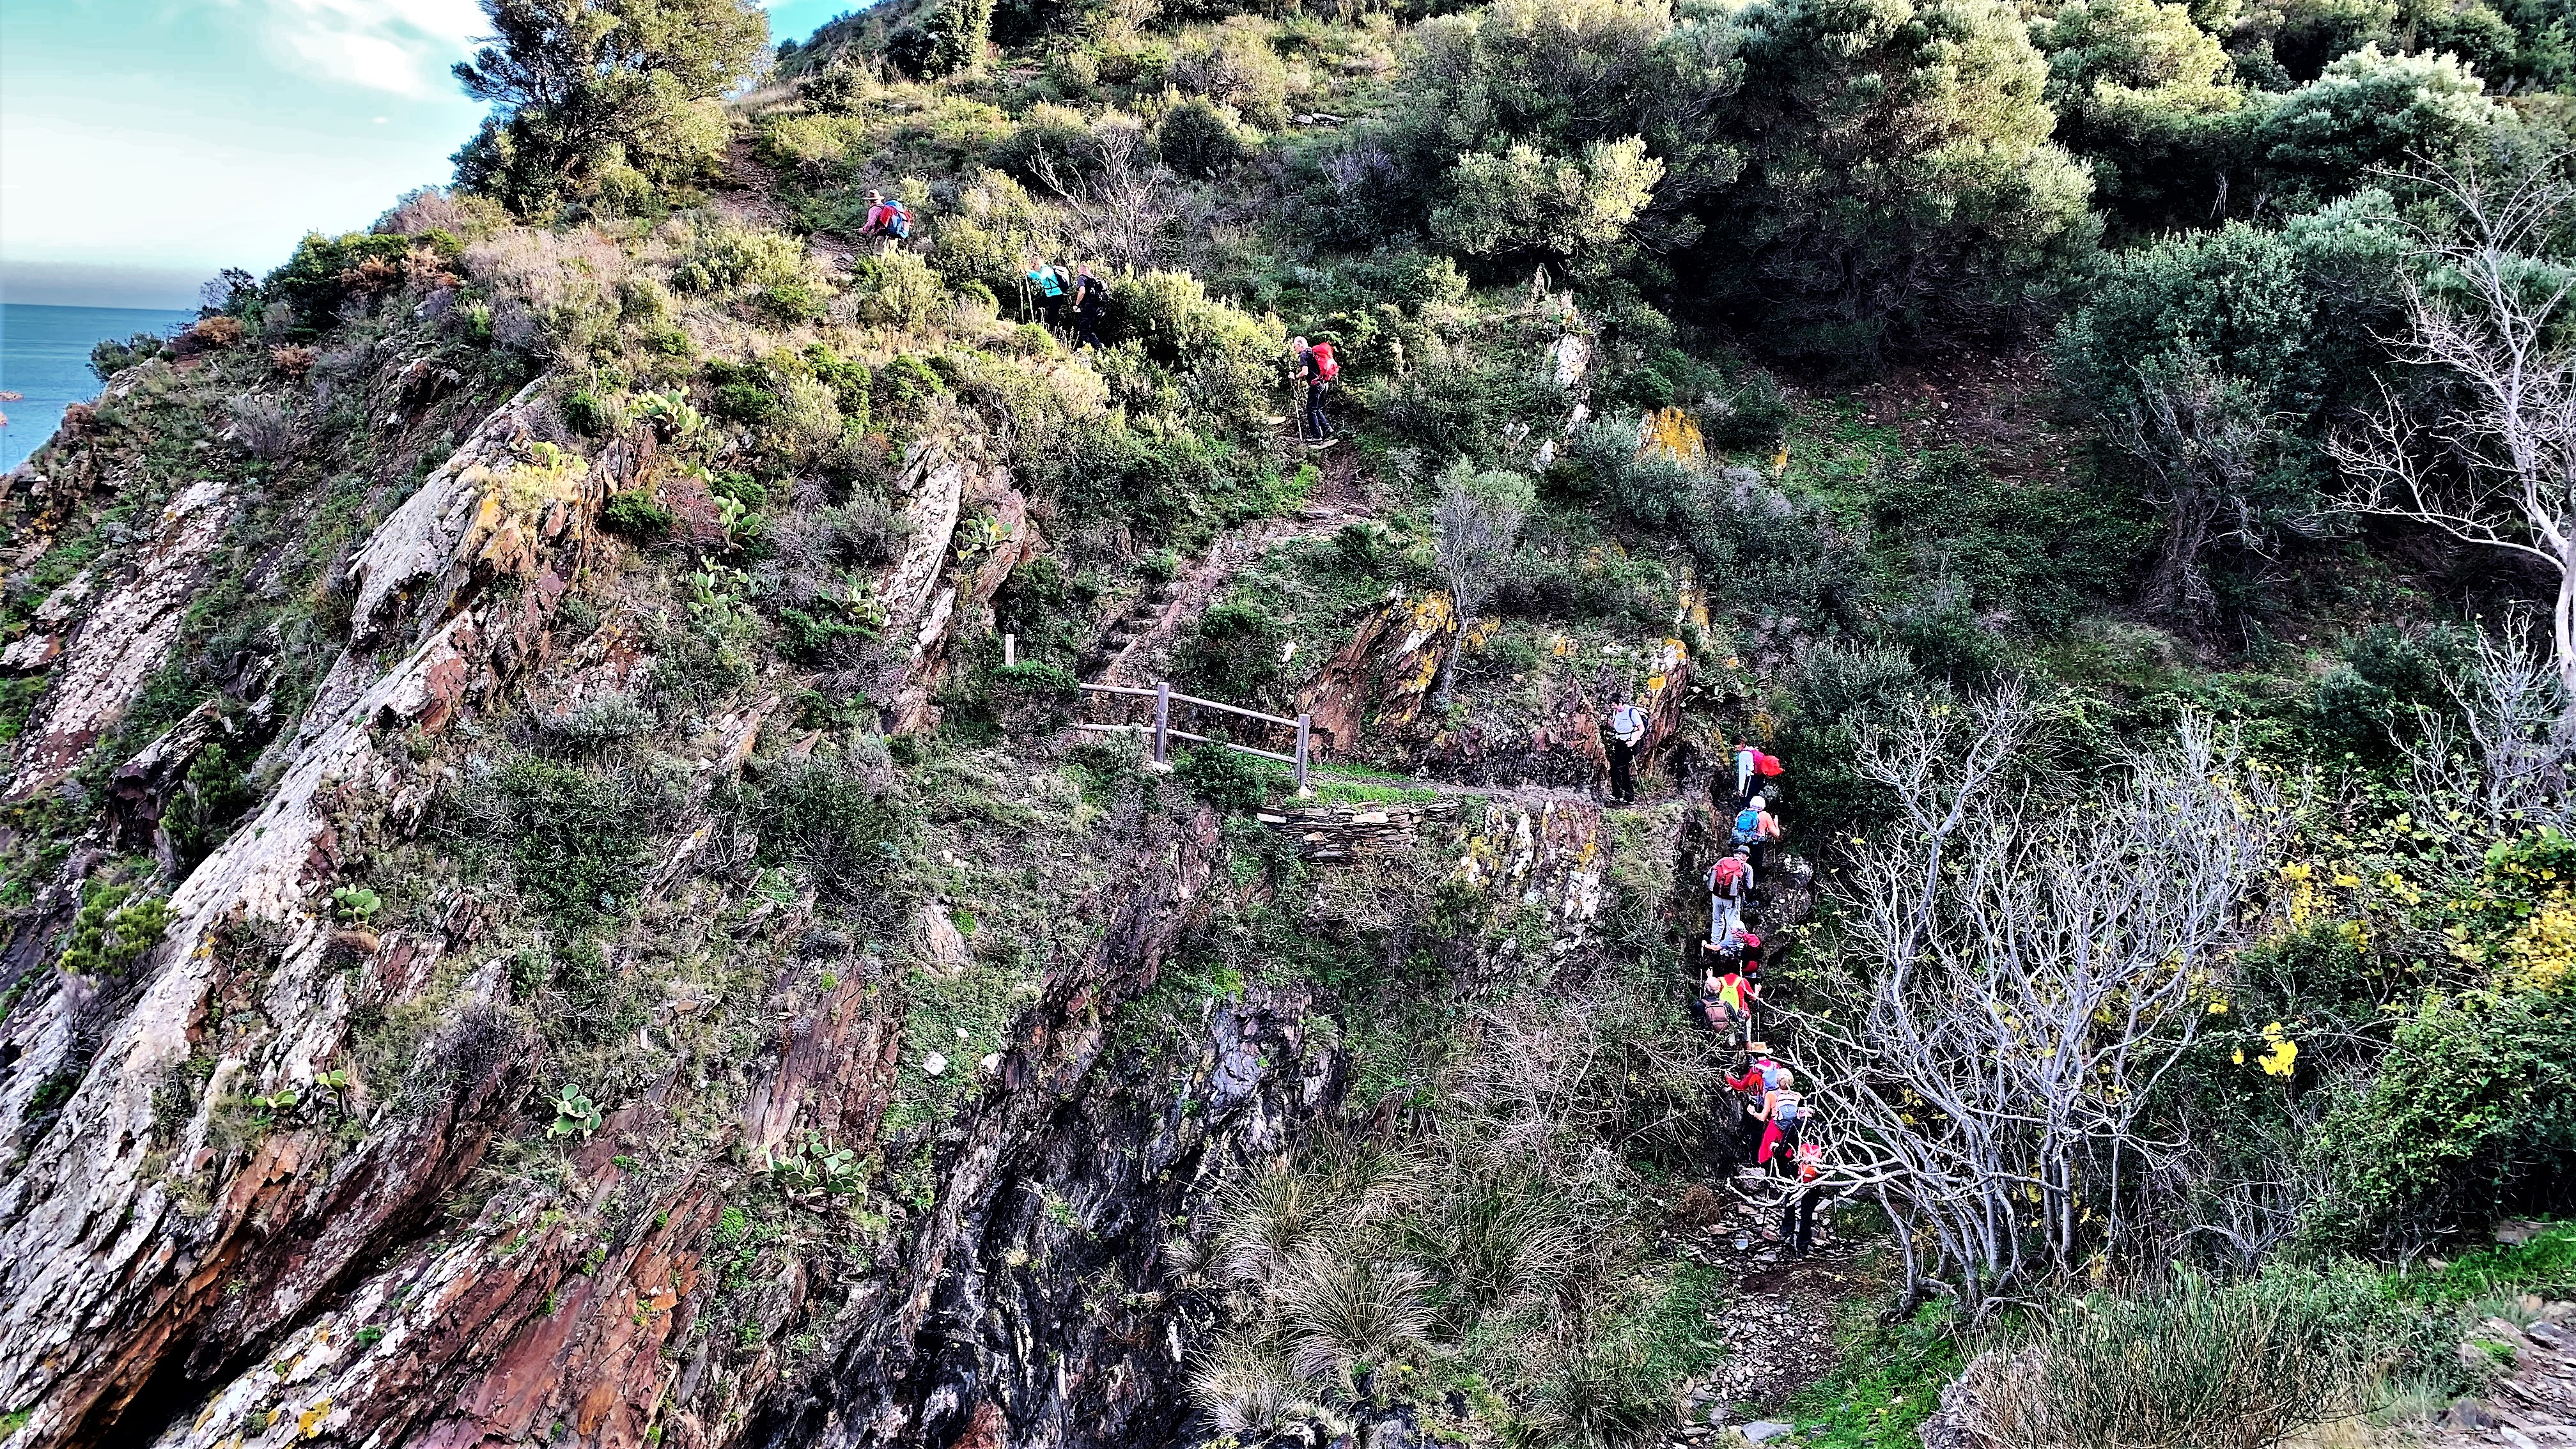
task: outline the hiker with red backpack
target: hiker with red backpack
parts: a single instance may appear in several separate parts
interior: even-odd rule
[[[865,194],[869,207],[859,233],[862,237],[883,238],[887,244],[882,250],[890,250],[909,237],[911,222],[909,210],[902,201],[890,199],[880,190],[872,189]]]
[[[1765,1095],[1758,1114],[1766,1125],[1756,1157],[1756,1165],[1769,1165],[1777,1154],[1782,1158],[1784,1169],[1794,1160],[1803,1126],[1805,1110],[1802,1096],[1794,1088],[1794,1074],[1785,1067],[1780,1069]]]
[[[1748,849],[1739,848],[1712,863],[1707,874],[1711,913],[1710,943],[1713,948],[1724,941],[1728,932],[1742,926],[1744,908],[1751,885],[1751,868]]]
[[[1310,343],[1306,337],[1291,338],[1295,378],[1305,386],[1305,404],[1300,433],[1310,448],[1321,448],[1333,441],[1333,428],[1323,409],[1325,397],[1338,376],[1340,364],[1330,340]]]

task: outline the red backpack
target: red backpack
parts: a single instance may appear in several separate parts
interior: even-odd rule
[[[1710,869],[1709,878],[1712,890],[1721,892],[1742,879],[1747,869],[1745,862],[1729,855],[1715,862]]]
[[[1784,768],[1777,756],[1757,751],[1754,767],[1756,773],[1766,778],[1779,776]]]
[[[1318,380],[1328,382],[1337,380],[1339,365],[1330,343],[1317,343],[1310,350],[1311,365],[1315,376]]]

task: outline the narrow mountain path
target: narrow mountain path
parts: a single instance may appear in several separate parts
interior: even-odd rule
[[[1185,563],[1171,579],[1141,598],[1107,631],[1086,674],[1095,683],[1138,685],[1150,682],[1166,659],[1168,648],[1188,624],[1207,611],[1223,588],[1242,570],[1282,543],[1331,535],[1350,523],[1375,516],[1361,482],[1363,465],[1346,445],[1311,454],[1321,476],[1319,486],[1297,514],[1265,518],[1220,535],[1207,551]]]

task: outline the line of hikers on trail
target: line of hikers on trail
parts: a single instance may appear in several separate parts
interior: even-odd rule
[[[1100,330],[1109,312],[1109,291],[1096,262],[1081,262],[1072,271],[1033,255],[1021,258],[1024,309],[1054,333],[1071,332],[1073,347],[1103,347]],[[1299,336],[1289,339],[1291,380],[1304,391],[1303,405],[1297,416],[1299,439],[1308,449],[1321,449],[1337,442],[1338,434],[1325,411],[1326,397],[1338,380],[1341,364],[1332,341]],[[880,256],[904,244],[912,236],[913,214],[905,202],[873,187],[864,194],[869,206],[857,235],[878,242]]]
[[[1709,910],[1707,936],[1693,947],[1699,982],[1696,1004],[1702,1020],[1743,1066],[1724,1080],[1728,1095],[1717,1105],[1716,1135],[1723,1160],[1752,1179],[1785,1186],[1778,1227],[1762,1235],[1801,1256],[1812,1248],[1815,1212],[1827,1191],[1822,1179],[1823,1145],[1808,1138],[1814,1112],[1797,1089],[1795,1073],[1772,1057],[1767,1043],[1754,1037],[1765,944],[1753,925],[1784,829],[1773,805],[1782,789],[1783,762],[1749,739],[1740,739],[1730,752],[1732,769],[1710,779],[1716,855],[1704,874]],[[1610,800],[1621,805],[1634,802],[1636,757],[1651,727],[1646,709],[1636,700],[1621,698],[1604,715]]]

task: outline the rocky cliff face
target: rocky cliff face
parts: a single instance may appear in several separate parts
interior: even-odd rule
[[[1090,801],[1059,740],[1002,746],[925,778],[793,721],[798,675],[761,668],[621,725],[678,668],[669,618],[726,606],[666,595],[601,523],[604,504],[673,466],[651,428],[588,445],[562,430],[543,379],[426,438],[418,484],[382,491],[381,519],[323,561],[309,597],[330,635],[296,655],[290,615],[269,612],[216,692],[136,744],[162,683],[200,657],[244,558],[277,549],[285,478],[193,478],[34,599],[8,658],[36,692],[9,766],[17,878],[44,873],[12,915],[0,1053],[0,1391],[26,1445],[392,1443],[1134,1445],[1184,1441],[1197,1414],[1184,1385],[1230,1310],[1219,1287],[1169,1265],[1224,1188],[1294,1148],[1341,1105],[1349,1055],[1311,985],[1170,989],[1165,973],[1226,922],[1265,908],[1309,821],[1252,838],[1150,778]],[[893,479],[904,543],[872,583],[891,644],[848,676],[897,734],[931,725],[1011,569],[1043,546],[1019,492],[972,450],[930,442]],[[1464,887],[1539,901],[1575,946],[1600,912],[1602,833],[1590,808],[1547,802],[1520,812],[1340,812],[1318,868],[1455,854]],[[64,444],[18,479],[21,576],[40,576],[142,463]],[[798,819],[772,803],[810,786],[836,802],[901,801],[879,850],[918,869],[794,853]],[[635,837],[598,899],[560,899],[537,864],[582,859],[581,797],[512,797],[520,778],[624,781],[589,833]],[[1363,628],[1344,674],[1395,678],[1409,667],[1384,618]],[[246,806],[211,840],[190,833],[225,764]]]

